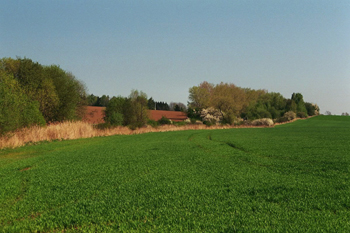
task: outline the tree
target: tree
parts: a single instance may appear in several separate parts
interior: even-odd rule
[[[39,103],[30,99],[25,93],[21,87],[16,79],[14,79],[13,75],[0,70],[0,134],[4,134],[7,132],[12,131],[16,129],[25,127],[29,127],[33,125],[44,125],[45,121],[39,109]]]
[[[331,115],[333,114],[329,111],[327,111],[326,110],[325,115]]]
[[[214,85],[207,82],[204,82],[199,85],[200,86],[195,86],[189,89],[189,98],[190,102],[189,103],[189,107],[194,108],[198,108],[203,109],[201,108],[206,108],[210,107],[211,103],[211,95],[214,88]]]
[[[23,58],[25,59],[17,58],[17,60],[9,58],[3,58],[1,61],[1,69],[5,72],[13,75],[13,77],[17,80],[23,91],[32,101],[37,101],[39,104],[39,108],[44,118],[48,122],[79,119],[84,115],[84,107],[86,104],[85,86],[70,73],[66,72],[56,65],[48,66],[43,66],[37,62],[33,62],[31,59]]]
[[[291,99],[292,100],[295,102],[296,106],[296,113],[302,112],[303,113],[306,115],[307,115],[307,112],[303,98],[303,95],[300,93],[293,93]]]
[[[155,102],[156,108],[156,110],[163,110],[168,111],[170,109],[169,105],[165,102]]]
[[[30,59],[25,58],[23,59],[18,58],[16,63],[10,59],[3,60],[5,63],[8,62],[11,64],[6,65],[7,71],[11,73],[19,83],[21,87],[27,96],[31,99],[39,103],[39,108],[43,116],[47,122],[53,121],[54,114],[53,112],[59,104],[59,99],[56,92],[55,87],[51,79],[45,75],[43,66],[37,62],[34,62]]]
[[[127,98],[126,98],[119,96],[117,97],[112,97],[106,107],[104,120],[111,125],[122,125],[126,123],[124,117],[125,113],[127,112],[126,110],[126,106]]]
[[[340,115],[345,116],[349,116],[349,113],[348,112],[344,112]]]
[[[87,96],[87,105],[90,106],[97,106],[97,101],[99,97],[92,94],[91,94]]]
[[[269,118],[276,119],[281,117],[286,111],[286,101],[284,97],[279,93],[270,92],[272,93],[270,93],[266,92],[261,94],[260,94],[256,101],[257,102],[251,102],[251,105],[247,108],[246,108],[241,116],[244,118],[252,120],[257,119],[265,118]]]
[[[169,105],[169,109],[172,111],[186,111],[187,109],[186,105],[182,103],[178,102],[171,102]]]
[[[319,113],[319,107],[315,104],[310,103],[306,102],[305,101],[305,105],[307,112],[307,114],[310,116],[318,115]]]
[[[59,105],[55,109],[53,121],[57,121],[72,120],[81,119],[84,114],[85,107],[87,104],[86,89],[83,83],[76,79],[74,75],[61,69],[59,66],[54,65],[45,67],[45,72],[46,76],[50,78],[53,82],[59,101]]]
[[[153,110],[157,109],[156,108],[155,106],[156,104],[152,97],[148,99],[148,104],[147,102],[148,109]]]
[[[110,100],[110,97],[107,95],[103,95],[100,97],[98,97],[97,104],[97,106],[101,106],[106,107],[108,104]]]
[[[286,112],[292,111],[296,113],[297,111],[297,105],[294,100],[290,99],[287,99],[286,102]]]
[[[147,96],[144,92],[136,90],[132,90],[130,95],[129,98],[131,102],[131,107],[130,105],[132,118],[131,124],[134,126],[139,127],[146,125],[146,124],[148,120],[148,109],[147,102],[148,104]]]

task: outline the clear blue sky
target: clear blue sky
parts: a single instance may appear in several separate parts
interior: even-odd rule
[[[238,86],[256,89],[266,89],[271,92],[279,92],[288,99],[294,91],[302,93],[305,101],[317,103],[323,113],[327,110],[335,114],[350,111],[350,0],[295,0],[291,1],[263,0],[200,0],[76,0],[2,0],[0,11],[0,57],[26,57],[45,65],[57,64],[64,70],[72,72],[77,78],[85,83],[89,92],[100,96],[104,94],[128,96],[133,88],[141,90],[157,101],[188,103],[188,89],[205,81],[213,83],[228,82]]]

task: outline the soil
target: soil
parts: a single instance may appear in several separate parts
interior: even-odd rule
[[[149,110],[149,118],[152,120],[158,121],[160,119],[164,116],[169,119],[176,122],[185,120],[188,118],[187,117],[186,113],[177,111],[171,111],[153,110]],[[103,119],[105,114],[104,113],[105,107],[87,106],[85,117],[84,116],[83,121],[93,124],[105,123]]]
[[[93,124],[105,123],[103,119],[105,115],[104,110],[106,109],[105,107],[87,106],[85,117],[84,116],[83,121]]]
[[[150,119],[157,121],[163,117],[163,116],[171,120],[176,122],[183,121],[187,119],[187,114],[183,112],[177,111],[169,111],[155,110],[151,110],[149,111],[150,115]]]

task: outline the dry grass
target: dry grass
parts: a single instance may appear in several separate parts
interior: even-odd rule
[[[56,124],[52,124],[45,127],[40,127],[36,126],[29,128],[25,128],[11,133],[6,136],[0,137],[0,149],[7,148],[16,148],[31,143],[36,143],[42,141],[64,140],[95,137],[117,135],[124,135],[139,134],[153,132],[162,132],[171,131],[190,130],[213,129],[243,128],[241,127],[257,127],[255,126],[231,126],[227,125],[223,126],[214,126],[208,127],[205,125],[198,124],[181,126],[167,125],[160,126],[156,128],[149,126],[132,130],[127,127],[119,127],[104,129],[98,129],[89,123],[81,121],[75,122],[65,122]]]
[[[57,124],[52,124],[45,127],[33,126],[35,127],[21,129],[0,138],[0,149],[5,148],[13,148],[23,146],[29,143],[34,143],[42,141],[64,140],[104,136],[117,135],[124,135],[139,134],[153,132],[177,131],[182,130],[188,130],[209,129],[205,125],[192,125],[180,126],[166,125],[155,128],[149,126],[133,130],[132,130],[127,127],[118,127],[106,129],[97,129],[91,124],[81,121],[76,122],[65,122]],[[209,128],[211,129],[215,129],[232,128],[228,126],[214,126]]]

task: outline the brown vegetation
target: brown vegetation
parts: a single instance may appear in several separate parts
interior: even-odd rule
[[[77,122],[65,122],[57,124],[52,124],[45,127],[40,127],[36,126],[19,130],[1,138],[0,139],[0,148],[13,148],[23,146],[29,143],[34,143],[42,141],[65,140],[72,139],[96,137],[100,136],[123,135],[139,134],[143,133],[156,132],[177,131],[182,130],[190,130],[209,129],[204,125],[191,125],[181,126],[165,125],[154,128],[149,126],[132,130],[127,127],[119,127],[103,129],[96,129],[93,125],[86,122],[79,121]],[[209,128],[211,129],[220,129],[233,128],[230,126],[214,126]]]
[[[143,134],[141,133],[160,132],[188,130],[215,129],[243,128],[264,127],[267,126],[249,126],[243,125],[239,126],[221,125],[214,125],[209,127],[203,124],[191,124],[182,126],[168,125],[164,125],[154,128],[150,126],[140,128],[133,130],[127,127],[118,127],[103,129],[98,129],[88,122],[78,121],[76,122],[66,122],[53,124],[43,127],[36,126],[19,130],[18,130],[0,138],[0,149],[5,148],[16,148],[31,143],[35,143],[43,141],[66,140],[73,139],[97,137],[103,136],[120,135]],[[296,121],[295,119],[290,122]]]

